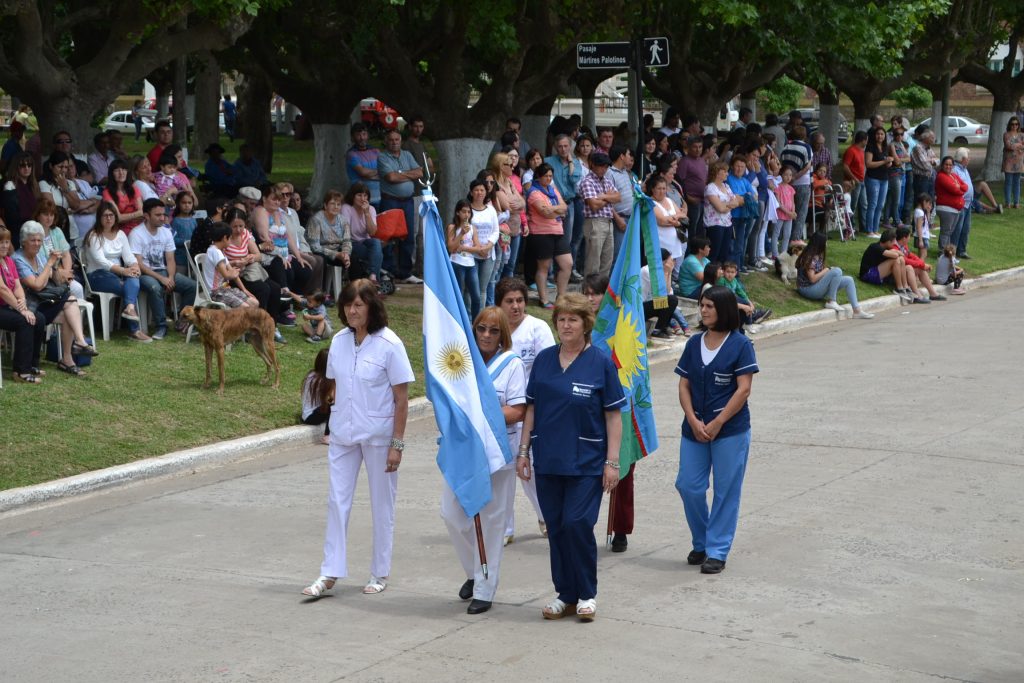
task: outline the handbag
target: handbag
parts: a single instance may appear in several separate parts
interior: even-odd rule
[[[241,279],[252,282],[261,281],[259,282],[266,281],[269,277],[269,273],[260,262],[255,262],[247,265],[242,271],[240,275]]]
[[[376,220],[377,228],[376,233],[372,236],[382,242],[387,242],[394,239],[405,239],[408,235],[408,228],[406,224],[405,213],[402,209],[392,209],[379,213]]]
[[[70,295],[70,287],[67,283],[59,284],[49,282],[43,288],[32,293],[32,297],[38,301],[38,304],[52,305],[62,300],[66,300]]]

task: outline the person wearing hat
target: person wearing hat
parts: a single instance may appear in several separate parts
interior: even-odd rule
[[[24,136],[25,126],[21,123],[17,121],[13,121],[10,125],[9,129],[10,135],[8,139],[0,150],[0,175],[6,172],[6,168],[10,161],[15,155],[24,150]]]
[[[222,146],[215,142],[207,146],[203,153],[209,157],[205,164],[204,172],[212,193],[219,196],[230,197],[236,193],[237,184],[233,167],[221,157],[226,152]]]
[[[620,201],[621,195],[608,175],[608,170],[611,164],[609,156],[602,152],[593,152],[590,157],[590,170],[580,183],[579,188],[584,201],[583,218],[584,237],[586,241],[586,256],[584,274],[598,273],[607,276],[611,271],[613,255],[613,225],[614,217],[613,206]]]

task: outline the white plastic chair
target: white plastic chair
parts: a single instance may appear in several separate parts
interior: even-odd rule
[[[344,281],[344,268],[341,266],[335,266],[325,270],[325,290],[333,290],[333,297],[337,300],[343,287]]]
[[[104,341],[109,341],[111,330],[115,327],[120,327],[120,317],[117,310],[117,302],[121,299],[120,295],[104,292],[99,292],[92,290],[87,273],[83,280],[83,286],[85,293],[88,298],[95,298],[99,300],[101,316],[101,324]],[[91,309],[89,310],[90,329],[93,333]]]
[[[203,265],[206,259],[206,254],[198,254],[193,257],[196,269],[196,272],[199,276],[197,281],[199,285],[197,289],[196,299],[193,306],[196,308],[208,308],[229,309],[227,305],[221,302],[214,301],[209,290],[203,274]],[[194,332],[194,327],[190,325],[186,337],[186,344],[190,342],[191,337]]]

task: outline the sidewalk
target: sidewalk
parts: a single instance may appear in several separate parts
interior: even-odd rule
[[[393,577],[385,594],[362,596],[370,552],[370,521],[365,483],[359,488],[350,526],[351,576],[322,601],[306,604],[298,591],[317,575],[324,522],[325,447],[304,445],[184,476],[160,478],[0,516],[3,679],[13,681],[381,681],[582,680],[1019,681],[1022,677],[1024,529],[1017,518],[1024,460],[1023,321],[1013,314],[1024,288],[1014,283],[945,303],[884,312],[873,321],[847,321],[757,342],[760,366],[752,398],[754,439],[737,539],[725,573],[709,578],[684,564],[690,544],[674,483],[680,417],[671,361],[652,366],[660,450],[637,468],[637,528],[626,554],[599,553],[599,619],[593,624],[542,621],[539,609],[551,596],[546,542],[539,536],[524,496],[517,495],[517,541],[507,548],[495,608],[471,618],[455,594],[463,579],[438,513],[441,479],[433,460],[435,430],[431,419],[412,422],[401,476]]]

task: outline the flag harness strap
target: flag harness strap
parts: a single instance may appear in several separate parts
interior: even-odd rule
[[[516,353],[512,351],[506,351],[501,354],[493,357],[488,365],[488,370],[492,381],[498,377],[504,369],[514,358],[518,357]]]

